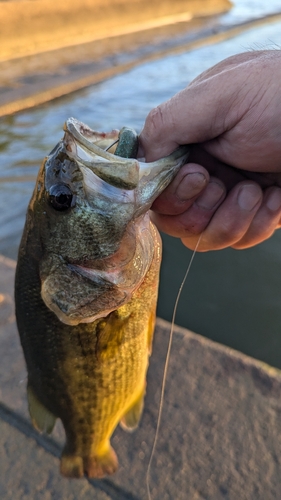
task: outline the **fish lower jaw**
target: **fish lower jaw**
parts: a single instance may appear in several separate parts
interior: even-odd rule
[[[116,309],[116,307],[106,310],[100,312],[91,316],[86,317],[80,316],[81,317],[76,316],[74,317],[70,315],[65,314],[56,304],[52,303],[53,304],[46,304],[49,309],[54,313],[59,320],[60,321],[65,324],[71,326],[76,326],[82,323],[92,323],[97,320],[103,318],[107,317],[110,313]]]
[[[82,323],[92,323],[97,320],[102,318],[106,318],[109,314],[130,301],[132,297],[131,291],[127,291],[109,308],[103,308],[97,311],[97,306],[95,302],[96,311],[91,314],[91,310],[87,316],[85,315],[76,308],[76,311],[70,310],[69,313],[65,312],[56,302],[52,296],[47,290],[43,287],[41,291],[41,296],[47,308],[55,314],[58,320],[67,325],[72,326],[76,326]]]
[[[59,320],[63,323],[70,326],[76,326],[83,323],[86,324],[92,323],[97,320],[102,318],[106,318],[111,312],[115,310],[115,308],[114,308],[107,311],[104,311],[96,315],[85,318],[72,318],[67,316],[62,313],[60,315],[56,314]]]
[[[116,307],[113,307],[113,308],[106,310],[89,317],[81,319],[79,322],[80,323],[91,323],[99,319],[107,317],[109,314],[115,310],[116,310]]]

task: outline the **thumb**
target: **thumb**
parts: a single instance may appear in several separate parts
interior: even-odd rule
[[[236,98],[239,86],[236,81],[236,74],[230,75],[231,69],[194,83],[154,109],[147,116],[144,127],[140,135],[140,148],[147,161],[153,161],[169,154],[181,144],[201,143],[215,138],[225,131],[229,125],[226,119],[228,112]]]

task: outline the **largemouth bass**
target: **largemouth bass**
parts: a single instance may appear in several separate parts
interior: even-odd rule
[[[187,158],[189,149],[183,146],[168,157],[152,163],[139,162],[136,158],[138,146],[136,133],[126,128],[106,134],[96,132],[72,118],[66,121],[64,137],[45,159],[39,172],[35,189],[28,208],[26,222],[19,251],[15,285],[16,317],[28,373],[27,389],[29,409],[32,421],[38,430],[50,433],[58,417],[65,428],[66,442],[61,459],[61,473],[68,477],[101,477],[116,471],[118,464],[116,455],[110,444],[110,438],[118,422],[129,431],[136,427],[142,413],[147,371],[153,336],[161,255],[161,242],[158,232],[150,220],[148,211],[153,201],[167,185]],[[116,141],[119,145],[110,147]]]

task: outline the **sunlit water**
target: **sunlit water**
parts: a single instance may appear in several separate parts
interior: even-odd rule
[[[262,0],[233,0],[232,2],[234,5],[230,12],[222,16],[222,21],[227,23],[232,24],[239,22],[243,22],[249,19],[257,18],[263,16],[269,15],[277,12],[281,10],[281,5],[280,0],[272,0],[268,1]]]
[[[23,225],[26,208],[33,189],[35,177],[42,159],[62,136],[62,125],[67,117],[74,116],[98,130],[108,130],[128,125],[139,131],[149,110],[187,85],[196,75],[224,58],[236,53],[258,47],[281,46],[281,23],[276,23],[252,30],[225,42],[138,66],[129,72],[118,76],[84,91],[31,111],[0,120],[0,252],[15,259]],[[278,232],[271,240],[255,248],[241,252],[229,250],[197,255],[180,301],[176,322],[206,336],[227,344],[281,368],[281,275],[278,271],[281,266],[281,236]],[[162,271],[158,315],[170,320],[175,297],[191,253],[178,241],[164,236],[164,263]],[[232,19],[236,22],[238,16],[257,16],[280,9],[277,1],[264,6],[262,1],[237,2],[238,7],[234,10]]]

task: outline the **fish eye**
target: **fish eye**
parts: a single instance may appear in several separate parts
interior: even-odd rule
[[[49,201],[53,208],[59,211],[64,211],[71,207],[72,204],[73,194],[69,187],[67,185],[63,184],[54,184],[49,190]]]

